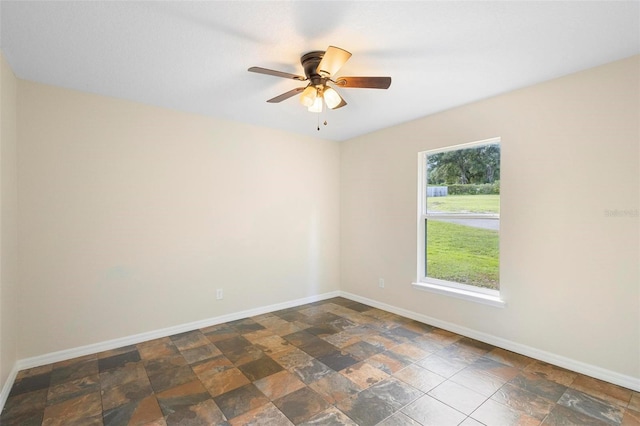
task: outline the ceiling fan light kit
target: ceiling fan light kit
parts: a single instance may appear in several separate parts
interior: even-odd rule
[[[300,102],[311,112],[322,113],[324,104],[331,109],[339,109],[347,104],[337,91],[327,84],[332,83],[341,88],[363,88],[386,89],[391,85],[391,77],[340,77],[336,80],[331,79],[352,55],[346,50],[330,45],[326,51],[314,51],[304,54],[300,60],[305,73],[305,77],[284,72],[258,67],[250,67],[248,71],[301,81],[309,81],[308,86],[296,88],[268,100],[269,103],[278,103],[300,93]]]

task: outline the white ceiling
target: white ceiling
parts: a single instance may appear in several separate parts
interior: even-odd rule
[[[640,53],[640,1],[614,1],[510,1],[488,2],[452,1],[322,1],[220,1],[198,2],[176,1],[157,2],[111,1],[0,1],[0,46],[18,78],[109,96],[335,140],[343,140],[463,104]],[[269,104],[264,101],[303,84],[296,81],[246,72],[252,65],[303,75],[299,57],[310,50],[323,50],[331,44],[354,53],[337,75],[392,76],[390,90],[360,89],[339,89],[348,106],[319,116],[329,124],[316,131],[317,114],[308,112],[294,97],[279,104]]]

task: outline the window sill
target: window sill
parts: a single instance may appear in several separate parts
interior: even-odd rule
[[[465,300],[488,305],[496,307],[503,308],[506,306],[506,302],[496,295],[487,294],[461,289],[451,287],[437,284],[422,282],[412,283],[412,286],[416,289],[453,297]]]

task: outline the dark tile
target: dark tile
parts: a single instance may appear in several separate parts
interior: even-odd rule
[[[237,336],[229,339],[219,341],[215,343],[215,346],[232,362],[237,365],[245,363],[262,357],[264,354],[259,348],[255,346],[247,339],[241,336]]]
[[[343,350],[349,353],[357,359],[361,361],[365,360],[381,352],[381,348],[375,346],[363,341],[360,341],[344,347]]]
[[[21,380],[16,380],[10,392],[9,397],[18,395],[43,389],[47,389],[51,383],[51,372],[36,375],[22,378]]]
[[[603,400],[573,389],[568,389],[559,400],[558,404],[569,408],[583,414],[608,423],[620,424],[624,415],[624,411],[621,407]]]
[[[137,350],[131,351],[101,359],[98,360],[98,367],[100,373],[110,369],[122,367],[129,363],[139,362],[141,359],[139,354]]]
[[[553,402],[526,390],[511,384],[506,384],[497,391],[491,398],[493,400],[521,412],[525,413],[534,418],[541,420],[549,413],[555,404]]]
[[[176,386],[190,382],[198,378],[197,377],[189,366],[184,366],[157,371],[152,374],[149,374],[149,379],[154,391],[157,393]]]
[[[190,349],[210,343],[210,340],[199,330],[196,330],[171,336],[170,338],[174,344],[179,350],[183,350]]]
[[[393,405],[385,401],[375,394],[365,390],[354,396],[343,400],[335,405],[339,410],[344,413],[356,423],[360,426],[371,426],[376,424],[388,417],[396,411]]]
[[[318,360],[332,369],[336,371],[339,371],[351,366],[359,362],[360,361],[347,353],[336,350],[328,354],[318,357]]]
[[[259,391],[259,390],[254,384],[248,384],[215,397],[214,400],[217,405],[228,419],[231,419],[249,411],[250,411],[269,403],[269,399]]]
[[[372,308],[370,306],[357,302],[352,302],[345,305],[343,305],[349,309],[350,309],[361,313],[369,310]]]
[[[325,376],[309,385],[310,387],[324,397],[325,400],[331,404],[334,404],[346,398],[352,397],[363,389],[341,374],[335,372]]]
[[[199,374],[198,376],[203,384],[214,398],[215,397],[248,384],[250,383],[249,379],[237,368],[232,366],[233,367],[214,373]]]
[[[309,333],[318,337],[322,337],[329,336],[335,334],[341,330],[339,330],[333,327],[326,325],[322,325],[320,326],[315,326],[305,329],[305,332]]]
[[[299,348],[301,345],[319,340],[318,337],[304,330],[302,330],[283,336],[281,336],[291,344]]]
[[[392,377],[379,382],[365,391],[374,395],[388,403],[397,410],[424,395],[424,393],[406,383]]]
[[[304,383],[309,384],[321,379],[325,376],[335,371],[320,362],[312,358],[309,362],[299,365],[292,367],[290,370],[296,374]]]
[[[407,342],[417,338],[423,334],[408,329],[404,327],[395,327],[382,334],[386,337],[399,343]]]
[[[205,344],[207,345],[200,346],[193,348],[182,350],[181,352],[187,363],[192,364],[216,357],[221,355],[221,351],[216,347],[212,344]]]
[[[114,408],[137,401],[141,400],[153,394],[153,390],[148,378],[146,377],[141,379],[127,382],[120,385],[107,388],[102,391],[102,402],[103,410],[108,410]]]
[[[282,366],[272,359],[268,357],[264,357],[253,361],[249,362],[238,367],[243,374],[252,381],[255,381],[271,375],[283,370]]]
[[[520,374],[510,381],[510,383],[521,388],[543,397],[553,402],[557,402],[567,389],[565,386],[548,380],[533,374],[522,372]]]
[[[253,332],[265,329],[265,327],[251,319],[247,318],[227,323],[228,326],[233,329],[240,334],[244,334]]]
[[[217,424],[225,419],[207,391],[197,379],[193,381],[177,386],[157,394],[157,399],[161,410],[165,417],[168,424]]]
[[[165,418],[159,406],[155,396],[148,396],[148,397],[138,400],[110,409],[105,409],[103,416],[104,426],[135,425],[159,424]]]
[[[0,424],[13,425],[41,425],[45,407],[48,389],[40,389],[40,390],[18,394],[8,398],[6,402],[0,418]]]
[[[313,340],[305,343],[299,346],[300,349],[312,356],[317,358],[337,352],[339,352],[339,348],[317,337]]]
[[[100,384],[99,375],[93,375],[70,381],[54,386],[50,387],[47,397],[47,404],[50,405],[59,403],[67,400],[91,393],[98,392],[100,391]]]
[[[98,366],[98,358],[83,360],[71,363],[64,363],[58,367],[54,367],[51,374],[51,385],[54,386],[65,382],[83,378],[84,377],[91,376],[99,373]]]
[[[329,407],[329,405],[318,393],[307,387],[303,388],[277,399],[272,403],[277,407],[295,424],[301,423]]]

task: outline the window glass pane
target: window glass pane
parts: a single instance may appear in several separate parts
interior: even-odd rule
[[[499,219],[430,219],[426,219],[426,277],[499,290]]]
[[[427,185],[426,202],[428,214],[479,214],[498,215],[500,206],[499,198],[500,188],[500,144],[491,144],[481,146],[429,154],[426,159],[427,165]]]

